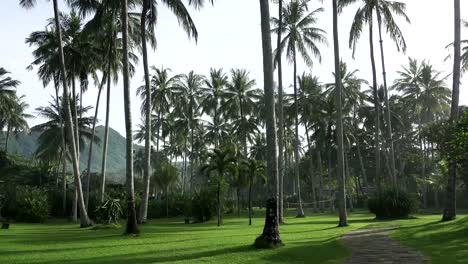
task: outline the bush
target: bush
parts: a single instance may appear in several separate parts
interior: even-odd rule
[[[104,224],[108,225],[113,224],[117,224],[119,219],[122,214],[122,208],[120,204],[120,200],[116,199],[109,198],[104,201],[102,205],[98,206],[95,211],[96,218],[99,224]]]
[[[216,194],[212,191],[207,189],[203,189],[198,193],[194,194],[192,201],[191,212],[192,216],[196,222],[203,222],[211,220],[216,213]]]
[[[385,190],[379,196],[378,194],[368,200],[368,207],[371,213],[375,214],[377,219],[403,219],[408,218],[410,214],[415,212],[417,209],[417,202],[416,198],[412,196],[406,191],[392,188]]]
[[[23,186],[19,186],[5,191],[2,201],[1,215],[8,219],[15,219],[16,221],[34,223],[41,223],[46,221],[49,216],[50,210],[46,191],[37,187]]]

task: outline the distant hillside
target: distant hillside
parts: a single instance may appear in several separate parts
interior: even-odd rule
[[[114,178],[113,181],[120,181],[124,178],[125,172],[125,163],[126,153],[125,155],[126,142],[125,138],[112,128],[109,129],[109,143],[107,164],[107,168],[110,178]],[[39,132],[34,132],[28,135],[26,134],[20,134],[16,137],[10,137],[10,140],[8,149],[9,153],[21,155],[27,158],[32,158],[37,147],[37,140],[40,134]],[[102,143],[98,145],[94,145],[93,150],[93,158],[91,164],[91,171],[100,173],[102,160]],[[81,150],[80,161],[80,169],[82,170],[86,169],[89,149],[87,144],[84,149]],[[104,126],[100,126],[96,128],[96,135],[102,140],[104,136]],[[4,134],[0,142],[4,143]],[[138,145],[136,148],[140,148]]]

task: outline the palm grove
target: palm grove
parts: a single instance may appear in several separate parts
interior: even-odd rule
[[[338,204],[339,226],[347,226],[346,212],[356,206],[367,206],[379,217],[393,217],[392,212],[385,211],[385,198],[409,201],[396,210],[406,216],[415,208],[413,200],[420,201],[422,207],[444,207],[443,220],[455,219],[456,190],[466,181],[466,134],[468,116],[458,104],[460,75],[468,63],[465,42],[460,40],[460,1],[455,0],[455,40],[449,47],[455,51],[450,57],[454,62],[453,74],[445,75],[427,61],[410,58],[398,69],[387,69],[396,72],[398,77],[387,83],[385,51],[391,49],[406,52],[404,33],[397,22],[410,23],[403,3],[383,0],[334,0],[322,3],[306,0],[277,1],[271,8],[268,0],[260,0],[264,77],[262,84],[250,77],[248,69],[211,69],[206,77],[196,72],[175,73],[148,59],[149,48],[156,49],[158,8],[169,8],[189,38],[198,40],[198,32],[189,12],[216,2],[199,0],[121,0],[66,1],[72,11],[68,14],[60,12],[57,0],[52,0],[54,17],[47,22],[43,31],[32,32],[25,40],[33,49],[33,60],[28,68],[37,72],[45,87],[53,86],[55,95],[47,106],[35,109],[35,113],[47,121],[29,129],[27,119],[31,117],[24,97],[14,91],[20,84],[6,69],[0,68],[0,125],[4,139],[1,168],[6,176],[14,170],[17,177],[1,177],[5,186],[27,185],[25,193],[1,196],[3,218],[21,218],[24,213],[14,212],[11,205],[23,195],[43,201],[46,209],[32,210],[30,219],[44,221],[48,215],[69,216],[83,228],[95,222],[116,222],[122,212],[127,216],[126,234],[136,234],[149,217],[185,216],[187,222],[210,220],[215,214],[221,226],[223,213],[238,213],[248,208],[249,224],[256,207],[266,207],[265,229],[255,243],[259,246],[281,245],[278,225],[284,222],[283,212],[290,207],[296,207],[298,217],[305,217],[304,207],[312,208],[314,212],[334,211]],[[124,185],[105,184],[109,139],[110,101],[122,91],[112,84],[118,83],[123,87],[126,133],[126,181]],[[340,59],[338,30],[349,31],[348,47],[354,51],[361,41],[369,40],[369,64],[364,66],[372,69],[372,76],[363,76]],[[14,135],[40,131],[32,165],[8,152],[8,143]],[[335,66],[332,83],[321,82],[325,77],[313,75],[314,66],[322,61],[321,51],[327,48],[333,42]],[[137,93],[141,99],[141,124],[133,131],[130,94]],[[316,24],[325,8],[333,9],[333,32],[328,34]],[[338,28],[339,15],[344,9],[357,8],[350,28]],[[104,137],[98,137],[96,131],[98,111],[103,108],[106,112]],[[84,106],[82,102],[88,89],[99,89],[95,106]],[[130,77],[145,76],[141,88],[130,87]],[[101,171],[91,173],[91,160],[102,160]],[[18,3],[25,8],[34,8],[36,1],[22,0]],[[283,76],[283,67],[291,67],[294,76]],[[93,148],[102,148],[102,157],[93,156]],[[80,156],[86,157],[86,168],[80,167]],[[145,72],[135,72],[140,59]],[[382,42],[384,33],[394,42]],[[298,67],[298,61],[304,61],[305,68]],[[453,78],[453,89],[449,87],[449,78]],[[106,106],[101,100],[106,95]]]

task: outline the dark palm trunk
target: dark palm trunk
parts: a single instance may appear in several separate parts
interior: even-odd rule
[[[96,126],[97,118],[100,102],[101,93],[107,77],[106,78],[107,73],[104,73],[102,77],[102,78],[99,89],[96,104],[95,111],[92,128],[92,139],[90,142],[87,165],[87,179],[86,190],[85,199],[86,209],[88,209],[89,199],[90,188],[91,168],[92,154],[94,143],[94,139],[96,130]]]
[[[104,136],[103,143],[102,164],[101,165],[101,177],[100,195],[100,199],[101,203],[104,202],[105,189],[106,181],[106,173],[107,153],[109,138],[109,125],[110,115],[111,81],[111,76],[110,72],[111,68],[110,62],[109,62],[108,67],[107,85],[106,104],[106,116]],[[110,57],[109,60],[110,61]]]
[[[190,154],[191,152],[190,163],[190,172],[189,187],[190,195],[192,191],[193,175],[193,170],[194,164],[193,160],[195,155],[194,154],[194,131],[192,127],[191,132],[191,149]]]
[[[279,21],[277,39],[277,58],[278,80],[278,103],[277,107],[278,111],[278,158],[279,184],[279,224],[284,222],[283,212],[284,208],[283,204],[284,196],[283,190],[284,170],[284,158],[283,154],[284,144],[283,140],[284,136],[284,131],[283,100],[282,67],[282,50],[280,49],[281,43],[282,27],[283,29],[282,18],[283,15],[282,10],[283,0],[279,0],[278,13],[278,17]]]
[[[264,96],[266,111],[266,123],[267,145],[267,175],[269,176],[268,185],[268,197],[266,204],[266,213],[264,229],[262,234],[255,240],[255,247],[274,247],[282,245],[280,237],[279,226],[278,197],[279,199],[279,179],[278,170],[276,125],[275,106],[275,100],[273,84],[273,65],[271,41],[270,19],[269,6],[269,0],[260,0],[262,43],[264,79]]]
[[[294,93],[295,115],[295,137],[294,148],[295,168],[294,170],[297,183],[298,205],[297,210],[297,217],[303,217],[305,216],[302,204],[301,193],[300,177],[299,166],[300,159],[299,154],[299,148],[300,144],[299,137],[299,107],[297,98],[298,94],[297,85],[297,70],[296,55],[296,51],[297,50],[293,49],[293,54],[294,68],[293,72],[294,76]]]
[[[219,227],[221,224],[221,204],[220,191],[221,187],[219,183],[218,182],[217,189],[217,195],[216,193],[217,201],[217,226]]]
[[[7,129],[6,137],[5,146],[5,153],[9,152],[8,151],[8,145],[10,133],[11,128],[10,130],[10,124],[8,124]]]
[[[454,23],[455,38],[454,43],[454,55],[453,78],[452,100],[451,105],[450,123],[454,124],[458,121],[459,103],[459,90],[460,82],[461,60],[461,36],[460,0],[454,0],[454,8],[455,12]],[[456,160],[451,157],[448,162],[448,181],[446,193],[445,207],[443,215],[442,221],[448,221],[456,218],[456,171],[457,167]]]
[[[358,139],[356,144],[357,146],[357,152],[360,164],[361,172],[363,181],[363,185],[366,186],[367,186],[367,176],[366,169],[364,165],[364,161],[363,160],[361,151],[360,146],[359,140]]]
[[[126,132],[126,176],[127,198],[128,207],[127,212],[127,217],[126,234],[138,234],[139,232],[137,222],[136,211],[135,207],[134,186],[133,163],[133,143],[132,126],[131,107],[130,94],[129,71],[128,27],[127,0],[121,0],[122,7],[121,13],[122,29],[123,51],[122,65],[123,65],[124,104]]]
[[[139,223],[145,223],[147,220],[148,203],[150,186],[150,177],[151,165],[150,161],[151,157],[151,115],[152,111],[151,98],[151,92],[149,72],[148,59],[147,49],[146,32],[146,15],[148,11],[150,4],[149,0],[144,0],[143,5],[141,17],[141,27],[140,32],[141,36],[143,59],[144,74],[146,95],[146,104],[145,129],[146,127],[145,136],[145,148],[144,171],[144,176],[143,183],[144,185],[141,200],[139,219]]]
[[[321,154],[320,149],[317,152],[317,160],[319,175],[319,191],[318,195],[319,203],[319,209],[322,213],[324,211],[323,192],[323,171]]]
[[[252,189],[253,181],[251,178],[249,181],[249,191],[248,198],[249,214],[249,225],[252,225]]]
[[[240,217],[240,187],[238,186],[236,187],[236,191],[237,207],[237,216]]]
[[[335,79],[336,95],[337,113],[336,117],[337,129],[337,139],[338,151],[337,155],[338,165],[337,169],[338,183],[338,191],[339,213],[339,227],[347,226],[346,203],[345,173],[344,168],[344,156],[343,139],[342,108],[342,89],[340,67],[339,42],[338,35],[338,27],[337,0],[333,0],[333,31],[334,47],[335,69]]]
[[[394,148],[392,128],[391,121],[391,111],[389,103],[388,94],[387,82],[386,75],[385,60],[383,47],[382,32],[382,21],[380,12],[379,8],[376,8],[378,23],[379,37],[381,56],[382,70],[384,89],[384,96],[386,111],[386,118],[388,137],[388,143],[390,151],[390,156],[389,158],[391,171],[390,172],[391,180],[393,187],[397,188],[397,181],[396,172]]]
[[[313,156],[312,146],[310,140],[309,134],[309,130],[307,124],[308,123],[305,123],[305,127],[307,142],[307,144],[310,156],[309,159],[310,168],[309,169],[309,173],[311,182],[312,200],[314,212],[317,212],[317,203],[316,190],[314,173],[315,173],[314,167]]]
[[[81,227],[86,227],[91,225],[91,222],[88,216],[85,206],[82,189],[81,182],[77,149],[73,127],[72,115],[71,112],[69,98],[68,96],[69,94],[66,76],[65,62],[63,50],[62,39],[62,34],[59,19],[59,13],[57,0],[53,0],[55,25],[57,29],[59,44],[60,67],[60,71],[62,76],[64,95],[64,102],[66,117],[66,126],[68,133],[69,137],[70,149],[72,160],[74,177],[75,185],[78,191],[78,201],[80,211]]]
[[[373,41],[373,25],[372,18],[369,22],[369,36],[370,54],[372,70],[372,76],[373,80],[372,84],[374,104],[375,110],[375,125],[374,129],[375,151],[375,175],[377,182],[377,188],[379,193],[381,193],[381,174],[380,176],[381,169],[380,146],[380,137],[379,133],[380,125],[380,109],[378,96],[376,70]]]
[[[77,104],[76,88],[75,79],[72,79],[72,90],[74,103],[72,107],[73,115],[73,121],[75,125],[74,128],[75,137],[76,141],[76,147],[78,163],[80,162],[79,138],[78,117],[76,104]],[[78,216],[78,193],[77,186],[75,186],[75,190],[73,203],[72,210],[72,215],[71,217],[73,222],[77,222]]]
[[[63,216],[66,216],[67,214],[66,207],[67,209],[67,185],[66,166],[66,156],[63,152],[62,156],[63,160],[62,169],[62,193],[63,191],[62,198],[62,204]]]

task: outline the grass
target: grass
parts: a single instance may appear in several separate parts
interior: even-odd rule
[[[223,227],[217,228],[215,222],[185,225],[182,219],[156,220],[142,226],[140,237],[125,237],[122,228],[102,229],[79,229],[77,225],[58,221],[46,224],[13,224],[9,230],[0,230],[0,263],[64,263],[71,264],[94,263],[246,263],[340,263],[350,255],[337,240],[341,235],[354,229],[362,228],[395,226],[399,228],[390,235],[404,244],[418,249],[431,258],[431,263],[468,263],[468,217],[460,216],[457,220],[447,223],[439,223],[440,215],[418,215],[416,219],[393,221],[375,222],[370,214],[356,213],[349,216],[350,227],[336,229],[337,215],[316,215],[298,219],[291,217],[286,218],[287,224],[281,225],[281,235],[285,246],[274,250],[257,250],[252,247],[253,240],[262,232],[263,220],[260,215],[253,220],[253,225],[249,227],[247,218],[229,217],[225,219]]]
[[[336,263],[348,256],[348,252],[341,246],[337,239],[346,232],[367,225],[372,221],[370,215],[358,214],[350,216],[351,227],[337,228],[337,215],[317,215],[299,219],[291,217],[286,218],[287,224],[281,225],[281,235],[285,246],[274,250],[256,250],[252,245],[255,239],[262,231],[263,219],[260,215],[253,220],[253,225],[248,227],[248,219],[232,217],[225,219],[223,227],[217,228],[215,222],[185,225],[182,219],[156,220],[142,226],[140,237],[127,237],[122,235],[123,229],[79,229],[77,225],[60,222],[44,224],[13,224],[9,230],[0,230],[0,263],[65,263],[70,264],[95,263],[222,263],[309,263],[311,259],[316,263]]]

